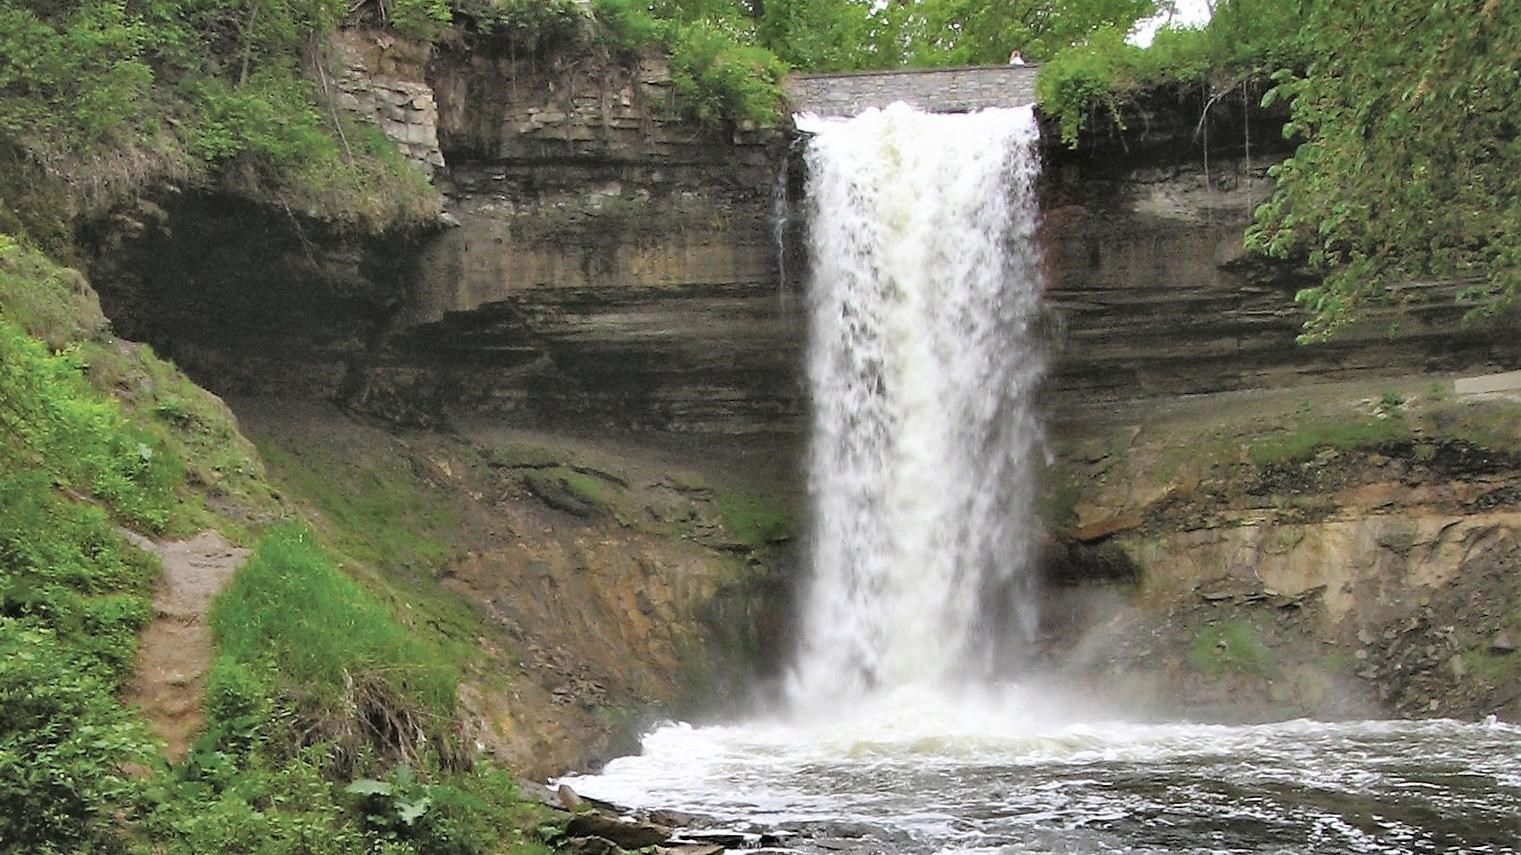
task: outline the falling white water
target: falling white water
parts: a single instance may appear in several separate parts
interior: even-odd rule
[[[1030,108],[953,115],[923,114],[899,104],[849,120],[800,117],[799,128],[813,134],[807,150],[811,271],[809,372],[814,409],[810,477],[814,514],[811,588],[804,604],[802,646],[788,689],[795,706],[823,706],[880,689],[982,676],[1008,654],[993,639],[1030,637],[1034,624],[1029,566],[1034,539],[1032,455],[1041,439],[1031,400],[1043,363],[1033,330],[1039,309],[1040,262],[1034,239],[1038,218],[1033,186],[1038,173],[1037,124]]]

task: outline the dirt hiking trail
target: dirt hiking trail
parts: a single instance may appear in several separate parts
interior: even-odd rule
[[[166,743],[166,757],[175,764],[183,760],[191,742],[204,723],[202,703],[207,674],[212,658],[212,641],[207,616],[212,600],[249,556],[250,551],[233,545],[218,532],[207,530],[187,540],[156,543],[135,535],[130,538],[136,545],[159,556],[164,570],[153,601],[154,617],[140,637],[134,677],[126,699],[143,711],[154,732]]]

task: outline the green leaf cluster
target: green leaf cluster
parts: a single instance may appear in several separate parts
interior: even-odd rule
[[[108,852],[125,850],[121,824],[137,806],[144,785],[127,773],[124,766],[149,762],[154,746],[140,720],[112,697],[117,675],[102,670],[91,657],[83,657],[56,632],[29,618],[0,615],[0,841],[8,852]],[[15,484],[0,484],[0,495],[12,494]]]
[[[709,126],[743,122],[770,127],[780,120],[784,103],[781,80],[790,68],[772,52],[756,44],[754,22],[726,0],[642,5],[631,0],[594,0],[593,9],[598,25],[598,37],[604,47],[630,61],[646,50],[662,50],[669,53],[677,108],[683,116]]]
[[[1154,0],[1074,0],[1059,4],[1041,0],[924,0],[924,2],[890,5],[897,17],[895,29],[906,48],[905,59],[908,65],[923,66],[975,64],[996,64],[1005,62],[1013,50],[1019,49],[1027,60],[1044,61],[1069,46],[1081,43],[1094,33],[1104,31],[1124,33],[1138,20],[1155,12],[1158,5]]]
[[[1057,120],[1064,143],[1075,148],[1082,131],[1098,119],[1123,127],[1124,108],[1142,94],[1163,87],[1200,86],[1209,97],[1240,88],[1243,83],[1259,83],[1279,69],[1300,64],[1303,50],[1299,35],[1302,24],[1297,0],[1231,0],[1218,4],[1210,23],[1202,28],[1162,28],[1146,49],[1126,42],[1124,29],[1102,27],[1081,43],[1063,50],[1042,67],[1037,83],[1037,99],[1044,114]]]
[[[1293,156],[1272,171],[1279,189],[1258,212],[1248,246],[1273,256],[1301,260],[1325,275],[1324,282],[1297,295],[1311,315],[1302,340],[1324,339],[1354,322],[1370,304],[1412,302],[1418,299],[1407,284],[1437,278],[1472,282],[1464,297],[1479,315],[1503,315],[1521,292],[1521,7],[1492,0],[1444,0],[1423,4],[1311,1],[1302,36],[1313,59],[1303,71],[1281,70],[1269,98],[1289,102],[1292,120],[1285,133],[1302,140]]]

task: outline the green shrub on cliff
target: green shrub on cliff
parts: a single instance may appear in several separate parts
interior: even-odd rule
[[[626,0],[594,0],[593,6],[602,45],[629,60],[646,50],[659,48],[669,52],[677,107],[682,115],[706,125],[717,126],[727,121],[772,126],[781,119],[785,97],[780,84],[789,67],[770,51],[754,44],[753,28],[746,20],[726,15],[692,16],[679,7],[666,10],[676,18],[659,18],[649,8]]]
[[[1301,23],[1297,4],[1283,0],[1252,2],[1220,2],[1208,26],[1199,29],[1160,29],[1149,47],[1142,48],[1126,42],[1123,30],[1101,29],[1081,43],[1061,51],[1042,67],[1037,82],[1037,98],[1043,113],[1057,120],[1064,143],[1076,147],[1080,132],[1096,119],[1110,121],[1123,127],[1123,108],[1142,93],[1162,87],[1201,87],[1209,100],[1242,91],[1242,84],[1265,81],[1274,70],[1301,63],[1299,32]]]
[[[378,226],[431,214],[431,194],[418,170],[396,168],[396,160],[352,144],[353,124],[332,107],[322,72],[322,40],[350,11],[343,0],[72,0],[43,4],[22,0],[0,0],[0,141],[18,153],[16,168],[28,168],[52,189],[36,201],[8,188],[3,207],[101,208],[146,182],[160,178],[210,180],[320,216]],[[405,0],[384,4],[386,19],[402,30],[420,33],[449,19],[441,0]],[[21,223],[40,219],[33,211],[15,214]]]
[[[706,21],[676,26],[670,45],[673,79],[678,102],[683,113],[705,124],[716,124],[726,119],[765,126],[773,125],[780,119],[784,97],[779,83],[787,71],[786,65],[764,48],[739,44],[723,29]]]
[[[1314,60],[1303,71],[1283,70],[1269,98],[1289,102],[1292,119],[1285,132],[1303,140],[1292,157],[1273,170],[1278,191],[1259,211],[1248,245],[1273,256],[1306,261],[1326,277],[1322,285],[1301,291],[1299,301],[1312,313],[1303,338],[1322,339],[1349,325],[1370,302],[1403,303],[1422,299],[1405,284],[1439,277],[1471,281],[1463,297],[1479,315],[1496,315],[1513,305],[1521,291],[1521,87],[1521,6],[1489,0],[1448,0],[1424,4],[1387,4],[1370,0],[1310,2],[1302,35]]]

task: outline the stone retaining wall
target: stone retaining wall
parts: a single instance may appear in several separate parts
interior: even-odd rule
[[[991,107],[1017,107],[1035,103],[1035,81],[1038,69],[1033,66],[988,66],[912,71],[891,71],[820,75],[794,75],[784,82],[794,110],[834,116],[854,116],[870,108],[881,108],[899,100],[929,112],[966,112]]]

